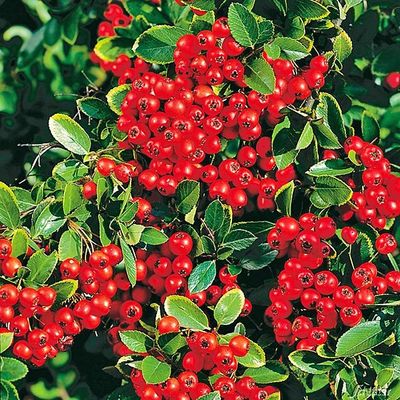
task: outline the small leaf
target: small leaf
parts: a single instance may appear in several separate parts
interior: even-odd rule
[[[344,333],[338,340],[336,348],[336,356],[343,357],[348,357],[363,353],[385,341],[390,335],[394,325],[388,321],[376,320],[372,321],[363,322]]]
[[[184,214],[187,214],[196,206],[200,196],[200,183],[192,180],[185,180],[181,182],[177,185],[176,196],[176,206],[178,211]]]
[[[379,124],[373,115],[367,111],[364,111],[362,115],[361,124],[362,122],[362,136],[365,141],[370,142],[379,139],[380,133],[380,129]]]
[[[313,129],[309,122],[307,122],[301,134],[296,146],[296,150],[303,150],[309,147],[309,146],[312,142],[314,138],[314,136]]]
[[[14,336],[13,332],[1,332],[0,335],[0,353],[2,353],[10,347],[13,342],[13,338]]]
[[[51,287],[56,291],[57,295],[56,300],[54,305],[56,308],[61,306],[64,302],[73,296],[78,288],[78,280],[67,279],[62,281],[58,282],[55,283],[50,286]]]
[[[132,40],[128,38],[118,36],[109,37],[101,38],[96,44],[94,48],[95,54],[103,60],[110,61],[115,61],[116,58],[122,54],[126,55],[131,58],[133,57],[132,44]]]
[[[269,41],[273,38],[274,34],[274,25],[272,21],[262,18],[258,20],[259,36],[257,40],[257,44],[263,44]]]
[[[61,201],[54,202],[51,198],[47,198],[37,206],[32,215],[32,230],[31,228],[32,237],[35,238],[42,236],[45,238],[48,238],[65,224],[66,220],[63,213]]]
[[[280,55],[282,58],[293,61],[299,60],[308,56],[309,52],[305,46],[300,42],[298,40],[287,37],[277,37],[273,42],[274,45],[279,46],[280,50],[281,50]]]
[[[253,60],[248,64],[246,66],[245,82],[250,88],[255,90],[263,94],[270,94],[273,92],[275,85],[275,76],[272,67],[262,58],[258,58]]]
[[[141,368],[145,382],[148,384],[156,384],[164,382],[170,377],[171,371],[171,366],[164,362],[159,361],[159,360],[152,356],[147,356],[142,360]]]
[[[347,58],[349,57],[352,51],[352,42],[350,38],[347,33],[343,30],[342,30],[339,35],[334,38],[333,45],[333,51],[335,52],[337,59],[341,62],[342,62]]]
[[[131,85],[127,84],[123,84],[125,85],[120,85],[115,87],[108,92],[106,96],[107,102],[111,110],[118,115],[122,115],[121,106],[122,103],[131,88]]]
[[[216,9],[215,0],[191,0],[187,2],[189,3],[190,2],[191,7],[192,7],[198,10],[207,11],[211,11]]]
[[[229,6],[228,15],[228,23],[233,37],[237,42],[243,46],[248,47],[253,47],[256,43],[259,36],[259,30],[257,22],[254,15],[244,6],[238,3],[234,3]]]
[[[147,2],[135,1],[124,1],[124,5],[125,9],[129,12],[129,14],[135,18],[138,16],[142,16],[151,24],[162,24],[168,22],[163,14],[157,9],[156,5]]]
[[[5,380],[1,380],[0,383],[0,398],[6,400],[20,400],[20,398],[17,390],[14,384],[10,382]]]
[[[58,260],[58,255],[56,251],[53,251],[50,255],[46,255],[43,248],[33,254],[29,259],[27,265],[27,269],[30,271],[26,281],[35,286],[40,285],[46,283],[52,274],[57,264]]]
[[[243,293],[240,289],[233,289],[224,294],[219,300],[216,305],[214,311],[214,317],[218,324],[219,325],[228,325],[234,322],[239,316],[243,308],[245,300],[245,297]]]
[[[134,46],[136,55],[149,63],[166,64],[173,62],[173,55],[177,42],[180,38],[182,36],[190,32],[177,26],[159,25],[146,30],[143,34],[142,33],[136,41]]]
[[[188,288],[191,294],[197,293],[207,289],[210,285],[211,286],[216,276],[216,264],[214,260],[208,260],[210,261],[205,261],[199,264],[194,268],[189,276],[188,281]]]
[[[289,7],[292,14],[296,16],[299,16],[305,19],[309,19],[313,20],[325,18],[329,15],[329,10],[324,6],[316,1],[312,0],[303,0],[299,1],[295,0],[290,0]]]
[[[93,97],[85,97],[77,100],[77,105],[80,110],[86,115],[92,118],[97,119],[109,119],[115,117],[114,113],[110,110],[109,106],[103,101],[97,98]]]
[[[290,120],[286,117],[283,121],[275,126],[273,131],[272,138],[272,143],[273,155],[278,169],[284,169],[289,165],[293,163],[297,156],[298,152],[296,149],[297,143],[297,135],[295,131],[290,126]]]
[[[256,244],[250,248],[250,251],[243,256],[240,261],[240,267],[244,269],[252,271],[253,270],[259,270],[265,268],[275,260],[278,253],[277,249],[272,251],[268,244],[269,243]]]
[[[82,246],[81,238],[72,230],[66,230],[61,236],[58,247],[59,259],[62,261],[68,258],[76,258],[77,260],[81,260]]]
[[[16,196],[8,186],[2,182],[0,182],[0,223],[10,228],[14,229],[18,227],[20,222],[20,215],[17,202]]]
[[[120,331],[119,334],[122,342],[132,351],[138,353],[146,353],[152,348],[154,344],[153,339],[144,333],[137,330],[133,331],[134,330],[128,331]]]
[[[60,163],[55,166],[52,172],[52,176],[57,179],[61,180],[65,182],[75,182],[81,179],[86,176],[89,172],[89,168],[77,160],[67,160]]]
[[[90,151],[91,145],[91,141],[88,135],[80,125],[67,115],[61,114],[56,114],[49,118],[49,126],[52,136],[62,145],[68,150],[77,155],[85,155]]]
[[[307,174],[315,177],[322,176],[338,176],[350,174],[354,172],[353,168],[347,165],[345,161],[341,159],[326,159],[328,160],[323,160],[318,163],[314,165],[306,172]]]
[[[240,229],[248,231],[258,236],[258,235],[266,233],[271,229],[274,227],[274,223],[269,221],[243,221],[239,222],[235,222],[232,226],[231,231],[235,230]]]
[[[315,189],[311,195],[310,199],[314,206],[318,208],[324,208],[335,205],[337,206],[342,205],[348,202],[351,198],[353,192],[349,186],[339,179],[335,177],[328,176],[316,177],[316,185]]]
[[[71,182],[67,184],[64,190],[63,203],[63,211],[65,215],[68,215],[82,204],[83,200],[81,192],[81,188],[77,185]]]
[[[0,357],[1,380],[10,381],[15,381],[23,378],[28,374],[28,369],[26,365],[20,361],[14,358],[4,357]]]
[[[199,397],[198,400],[221,400],[221,396],[219,392],[218,391],[214,391],[214,392],[209,393],[205,395]]]
[[[142,233],[141,237],[141,241],[146,244],[155,245],[159,245],[164,243],[168,240],[168,236],[163,232],[155,228],[151,227],[145,227],[145,228]]]
[[[222,226],[224,218],[224,211],[222,203],[218,200],[214,200],[214,201],[210,203],[206,209],[205,214],[205,222],[208,228],[214,232],[219,230]]]
[[[248,231],[241,229],[237,229],[228,233],[224,240],[223,245],[237,251],[244,250],[250,247],[251,245],[257,238],[254,234]]]
[[[12,254],[10,254],[14,257],[18,257],[26,254],[28,247],[28,236],[27,232],[23,229],[16,229],[13,234],[12,243]]]
[[[294,181],[290,181],[278,189],[275,195],[275,201],[277,206],[277,210],[284,215],[290,216],[292,212],[292,208],[293,196],[295,188]]]
[[[317,355],[317,353],[313,351],[305,350],[297,350],[289,354],[289,361],[297,367],[303,371],[314,375],[323,374],[329,371],[332,367],[333,361],[325,359]]]
[[[131,249],[127,243],[121,238],[120,239],[120,243],[123,256],[123,262],[128,279],[132,286],[133,288],[136,284],[136,265],[135,258]]]
[[[160,349],[167,354],[170,355],[176,354],[177,351],[183,347],[184,347],[188,344],[187,343],[184,337],[179,333],[168,333],[160,335],[159,335],[157,339],[157,343]]]
[[[272,360],[268,360],[264,367],[254,368],[249,368],[245,370],[243,376],[248,376],[253,378],[257,384],[261,384],[268,385],[272,383],[281,382],[285,381],[289,376],[289,372],[286,366],[282,363],[278,361]]]
[[[205,313],[196,305],[189,299],[183,296],[172,295],[167,297],[164,304],[165,310],[167,314],[175,317],[179,322],[182,327],[189,328],[195,330],[204,330],[209,329],[208,323],[208,319]]]

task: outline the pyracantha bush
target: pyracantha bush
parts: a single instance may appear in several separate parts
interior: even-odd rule
[[[400,288],[396,219],[400,214],[400,180],[391,150],[379,143],[379,124],[371,114],[363,114],[361,126],[345,116],[335,96],[337,77],[352,49],[351,39],[340,25],[358,2],[346,2],[345,6],[308,1],[281,3],[272,14],[256,1],[222,2],[217,9],[214,1],[167,1],[109,3],[98,28],[99,38],[91,58],[110,74],[115,85],[104,98],[101,92],[77,100],[81,124],[63,113],[50,117],[49,128],[58,145],[71,152],[69,157],[55,166],[50,177],[30,190],[0,184],[1,259],[0,314],[2,350],[11,354],[3,357],[5,391],[15,392],[14,382],[27,374],[25,363],[35,369],[73,345],[79,333],[92,330],[105,338],[111,351],[109,371],[124,382],[109,398],[170,399],[249,399],[352,398],[395,399],[399,389],[397,370],[398,295]],[[395,69],[383,79],[390,90],[399,87]]]

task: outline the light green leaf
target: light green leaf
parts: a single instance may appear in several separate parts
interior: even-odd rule
[[[56,308],[61,306],[64,302],[73,296],[78,288],[79,284],[77,280],[67,279],[55,283],[50,286],[51,287],[56,291],[57,295],[56,300],[54,305]]]
[[[337,206],[342,205],[348,202],[351,198],[353,192],[349,186],[339,179],[335,177],[329,176],[316,177],[316,182],[315,189],[310,197],[311,202],[318,208],[324,208],[335,205]]]
[[[313,128],[309,122],[307,122],[300,136],[296,146],[296,150],[303,150],[309,147],[313,140],[314,136]]]
[[[77,105],[80,110],[86,115],[92,118],[97,119],[106,119],[113,118],[115,115],[110,109],[108,105],[103,101],[97,98],[93,97],[85,97],[77,100]]]
[[[214,391],[214,392],[209,393],[205,395],[199,397],[198,400],[221,400],[221,396],[219,392],[218,391]]]
[[[6,381],[15,381],[23,378],[28,374],[28,369],[26,365],[20,361],[14,358],[6,357],[0,357],[0,359],[1,381],[5,380]]]
[[[58,260],[58,255],[56,251],[53,251],[50,255],[46,255],[43,248],[33,254],[29,259],[27,265],[27,269],[30,271],[28,276],[26,279],[29,284],[36,286],[46,283],[52,274],[57,264]]]
[[[17,229],[13,232],[12,245],[12,256],[14,257],[18,257],[26,254],[26,252],[28,248],[28,236],[27,232],[23,229]]]
[[[75,182],[81,179],[86,176],[89,172],[89,168],[77,160],[68,160],[61,162],[55,166],[52,172],[52,176],[56,179],[61,180],[67,182]]]
[[[58,247],[59,259],[62,261],[68,258],[76,258],[77,260],[81,260],[82,248],[82,243],[81,239],[75,232],[71,230],[66,230],[61,236]]]
[[[118,115],[122,115],[121,106],[122,103],[131,88],[131,85],[127,84],[122,84],[124,85],[120,85],[113,88],[108,92],[106,96],[107,102],[111,110]]]
[[[309,52],[305,46],[302,43],[295,39],[287,37],[277,37],[273,42],[274,45],[279,46],[280,50],[281,50],[280,55],[282,58],[293,61],[301,59],[308,56]]]
[[[294,181],[290,181],[278,189],[275,195],[275,201],[278,210],[281,214],[289,216],[291,215],[292,211],[293,193],[294,195],[295,186]]]
[[[131,58],[133,57],[132,44],[132,40],[128,38],[118,36],[109,37],[101,38],[96,44],[94,50],[95,54],[102,59],[108,61],[114,61],[119,55],[124,54]]]
[[[120,331],[119,334],[122,342],[132,351],[138,353],[145,353],[149,351],[154,345],[153,339],[144,333],[140,331],[136,330],[129,330],[127,331]]]
[[[289,359],[291,363],[303,371],[312,374],[316,375],[320,374],[324,374],[329,371],[332,367],[333,361],[325,359],[319,356],[316,352],[307,350],[297,350],[289,354]]]
[[[121,237],[120,239],[120,244],[123,256],[123,261],[125,269],[125,271],[132,286],[133,288],[136,284],[136,264],[135,257],[132,250],[126,242]]]
[[[188,344],[187,343],[184,337],[179,333],[168,333],[160,335],[155,339],[157,340],[157,344],[162,351],[169,355],[177,354],[176,353],[177,351],[183,347],[184,347]]]
[[[13,342],[13,338],[14,336],[13,332],[1,332],[0,335],[0,353],[2,353],[10,347]]]
[[[0,181],[0,223],[10,228],[14,229],[18,227],[20,222],[20,215],[16,197],[10,188],[4,183]]]
[[[289,8],[293,15],[303,17],[301,18],[314,20],[321,19],[329,15],[329,10],[324,6],[316,1],[312,0],[303,0],[299,1],[295,0],[289,0]]]
[[[214,312],[214,317],[218,324],[219,325],[228,325],[234,322],[239,316],[243,308],[245,301],[245,297],[243,293],[240,289],[233,289],[224,294],[219,300],[215,307]]]
[[[196,266],[191,273],[188,279],[188,288],[191,293],[197,293],[207,289],[210,285],[211,286],[216,276],[216,265],[215,260],[209,260],[201,263]]]
[[[82,204],[83,200],[81,192],[81,188],[77,185],[71,182],[66,185],[64,190],[63,203],[63,210],[65,215],[68,215],[74,210]]]
[[[243,46],[248,47],[253,47],[256,43],[258,39],[259,35],[259,30],[257,22],[254,15],[247,8],[241,4],[237,3],[234,3],[229,6],[228,15],[228,23],[233,37],[237,42]]]
[[[175,317],[179,322],[182,327],[189,328],[195,330],[204,330],[209,329],[208,323],[208,319],[205,313],[196,305],[189,299],[183,296],[172,295],[167,297],[164,304],[165,310],[167,314]]]
[[[251,88],[263,94],[270,94],[273,92],[275,85],[275,76],[272,67],[262,58],[256,58],[246,65],[245,83]]]
[[[164,15],[158,9],[155,5],[147,2],[137,1],[130,1],[124,0],[123,3],[125,8],[129,13],[129,14],[135,18],[138,16],[143,16],[149,23],[154,24],[163,24],[168,22]]]
[[[341,159],[326,159],[328,160],[323,160],[318,163],[314,165],[306,172],[308,175],[316,177],[321,176],[338,176],[350,174],[355,171],[352,167],[347,165],[345,161]]]
[[[334,38],[333,45],[333,51],[335,52],[337,59],[341,62],[342,62],[347,58],[349,57],[352,51],[353,45],[352,47],[352,42],[350,38],[347,33],[343,30],[342,30],[339,35]]]
[[[52,136],[62,145],[68,150],[77,155],[85,155],[90,151],[91,145],[91,141],[88,135],[82,127],[78,123],[68,116],[63,114],[54,114],[49,120],[49,126]]]
[[[10,382],[5,380],[1,380],[0,383],[0,398],[6,400],[19,400],[20,398],[17,390],[13,383]]]
[[[164,243],[168,240],[168,236],[163,232],[155,228],[151,227],[145,227],[145,228],[142,233],[141,237],[141,241],[146,244],[155,245],[159,245]]]
[[[243,376],[248,376],[253,378],[257,384],[267,385],[272,383],[281,382],[285,381],[289,376],[289,372],[285,364],[275,360],[268,360],[264,367],[254,368],[249,368],[244,371]]]

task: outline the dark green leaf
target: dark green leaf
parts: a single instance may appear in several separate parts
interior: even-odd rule
[[[216,264],[214,260],[208,260],[210,261],[205,261],[195,266],[188,279],[188,288],[191,293],[197,293],[207,289],[210,285],[211,286],[216,276]]]
[[[259,36],[257,40],[257,44],[263,44],[269,41],[273,38],[274,34],[274,26],[272,22],[272,21],[262,18],[258,21],[259,32]]]
[[[219,392],[218,391],[214,391],[214,392],[209,393],[205,395],[199,397],[198,400],[221,400],[221,396]]]
[[[218,200],[214,200],[214,201],[210,203],[206,209],[205,214],[205,222],[208,228],[214,232],[219,230],[222,226],[224,218],[224,209],[222,203]]]
[[[370,142],[375,141],[373,140],[379,139],[380,133],[380,129],[379,125],[377,121],[373,115],[367,111],[364,111],[362,115],[362,120],[361,118],[362,126],[362,136],[365,141]]]
[[[64,190],[63,203],[63,211],[65,215],[68,215],[82,204],[83,200],[81,192],[83,190],[79,186],[71,182],[72,183],[67,183]]]
[[[263,94],[270,94],[273,92],[275,85],[275,76],[272,67],[262,58],[258,58],[253,60],[248,64],[246,66],[246,72],[244,80],[249,87]]]
[[[19,400],[20,398],[17,390],[15,386],[10,382],[5,380],[1,380],[0,383],[0,398],[6,400]]]
[[[178,211],[184,214],[187,214],[196,206],[200,196],[200,183],[192,180],[185,180],[180,182],[177,188],[176,193],[176,206]]]
[[[272,137],[272,146],[274,158],[278,169],[284,169],[289,165],[293,163],[298,153],[296,149],[298,136],[296,134],[294,130],[290,128],[290,122],[288,118],[285,118],[282,122],[275,126]]]
[[[35,238],[41,236],[45,238],[49,237],[55,232],[63,226],[66,221],[62,209],[62,203],[59,201],[53,202],[51,198],[47,198],[46,200],[39,204],[33,213],[32,218],[32,231],[31,229],[32,237]]]
[[[85,97],[77,100],[77,106],[83,113],[92,118],[99,119],[109,119],[115,116],[108,106],[105,102],[97,98],[93,97]]]
[[[237,229],[241,229],[249,231],[255,235],[259,236],[257,235],[263,234],[267,232],[274,227],[274,223],[273,223],[269,221],[244,221],[240,222],[235,222],[232,226],[232,231]]]
[[[329,15],[329,10],[324,6],[316,1],[312,0],[303,0],[299,1],[295,0],[289,0],[289,9],[293,15],[299,16],[305,19],[321,19]]]
[[[78,37],[79,31],[79,24],[80,18],[82,11],[81,7],[77,7],[71,11],[65,18],[62,25],[63,37],[65,41],[71,45],[75,43]]]
[[[15,381],[21,379],[27,375],[28,369],[26,365],[20,361],[14,358],[4,357],[0,357],[1,380],[10,381]]]
[[[250,270],[259,270],[264,268],[270,264],[274,261],[279,251],[273,250],[269,247],[268,243],[263,243],[261,244],[255,244],[250,250],[250,251],[243,256],[240,261],[240,265],[243,269]]]
[[[202,15],[194,15],[193,18],[192,22],[190,26],[190,30],[195,34],[197,34],[201,31],[206,30],[211,30],[212,26],[215,21],[215,13],[212,11]]]
[[[158,9],[155,5],[147,2],[137,1],[128,1],[124,0],[124,5],[125,9],[129,12],[129,14],[135,18],[138,16],[143,16],[149,23],[154,24],[163,24],[168,22],[163,14]]]
[[[250,247],[251,245],[257,238],[254,234],[248,231],[241,229],[237,229],[227,234],[225,238],[223,243],[224,247],[227,247],[237,251],[244,250]]]
[[[319,356],[316,352],[307,350],[297,350],[289,354],[289,361],[297,367],[303,371],[308,373],[317,375],[327,373],[332,367],[333,361],[325,359]]]
[[[243,46],[248,47],[253,47],[256,43],[258,39],[259,35],[259,30],[257,22],[254,15],[247,8],[241,4],[237,3],[234,3],[229,6],[228,15],[228,23],[231,30],[231,34],[237,42]]]
[[[118,115],[122,115],[121,106],[122,103],[131,88],[131,85],[127,84],[123,84],[115,87],[108,92],[106,96],[107,102],[111,110]]]
[[[160,349],[167,354],[170,355],[176,354],[177,351],[183,347],[184,347],[188,344],[187,343],[184,337],[179,333],[166,333],[168,334],[163,334],[158,336],[157,341],[157,343]]]
[[[351,198],[353,192],[349,186],[339,179],[335,177],[329,176],[316,177],[316,182],[315,189],[311,195],[310,199],[314,206],[318,208],[324,208],[335,205],[342,205],[348,202]]]
[[[131,249],[127,243],[121,238],[120,237],[120,242],[121,248],[123,255],[123,261],[126,273],[128,277],[129,281],[133,288],[136,284],[136,264],[134,255]]]
[[[400,53],[400,43],[396,43],[388,46],[379,52],[377,56],[374,59],[372,63],[372,73],[379,75],[384,76],[392,72],[396,72],[400,71],[400,61],[399,57],[393,56]]]
[[[299,41],[292,38],[286,37],[277,37],[272,43],[277,46],[281,49],[280,56],[285,59],[294,61],[299,60],[303,58],[308,56],[309,52],[305,46]]]

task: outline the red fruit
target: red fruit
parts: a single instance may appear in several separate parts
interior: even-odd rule
[[[191,252],[193,245],[193,241],[191,237],[188,233],[184,232],[175,232],[175,233],[171,235],[168,241],[169,247],[172,253],[178,256],[183,256],[187,255]]]
[[[375,303],[375,296],[372,290],[370,289],[365,288],[361,288],[360,290],[356,292],[354,301],[357,306],[362,307],[366,305],[370,305]]]
[[[202,358],[198,356],[199,355],[191,351],[188,351],[183,358],[182,363],[182,367],[184,370],[196,372],[196,373],[200,372],[203,368],[204,363]]]
[[[89,259],[89,263],[92,268],[101,269],[108,267],[110,264],[110,260],[107,254],[104,252],[100,250],[96,250],[90,255]]]
[[[99,173],[103,176],[108,177],[113,172],[116,165],[114,160],[112,160],[108,158],[100,158],[97,162],[97,169]]]
[[[326,343],[328,336],[326,330],[318,327],[316,327],[311,329],[308,337],[312,342],[315,346],[321,345],[325,343]]]
[[[353,303],[354,299],[354,293],[353,289],[348,286],[338,286],[335,290],[333,294],[333,299],[337,307],[342,308],[348,306],[349,306]]]
[[[310,67],[324,74],[325,73],[328,71],[329,67],[328,61],[325,56],[321,55],[313,57],[310,61]]]
[[[104,246],[101,250],[102,252],[108,256],[111,266],[115,266],[121,262],[123,258],[122,251],[120,247],[114,244],[110,244],[106,246]]]
[[[358,237],[358,232],[355,228],[348,226],[347,226],[343,228],[341,232],[341,237],[345,243],[346,242],[348,244],[354,244],[356,241]]]
[[[10,241],[6,239],[2,238],[0,238],[0,260],[4,259],[10,256],[12,252],[12,246]]]
[[[400,86],[400,73],[398,72],[390,72],[385,78],[385,82],[389,88],[393,90],[397,90]]]
[[[13,345],[13,354],[17,357],[25,360],[29,360],[32,356],[33,352],[27,341],[23,340],[20,340]]]
[[[55,301],[57,294],[57,293],[53,288],[49,287],[42,287],[38,289],[39,299],[39,304],[44,307],[49,307],[53,305]]]
[[[174,332],[179,332],[180,328],[180,326],[179,322],[175,317],[171,316],[165,316],[158,321],[157,328],[160,334],[162,334]]]
[[[91,181],[89,181],[83,185],[82,192],[83,195],[85,199],[89,200],[96,196],[97,190],[97,186],[95,182]]]
[[[276,222],[275,226],[282,240],[286,241],[290,241],[295,239],[299,233],[300,231],[300,226],[297,220],[291,217],[282,217]]]
[[[303,338],[301,339],[307,338],[313,326],[313,324],[311,320],[307,317],[303,316],[299,316],[293,321],[292,328],[292,333],[298,338]]]
[[[379,236],[378,237],[375,242],[375,247],[378,252],[385,255],[389,254],[396,250],[397,246],[397,242],[394,236],[388,233],[384,233]]]
[[[315,274],[314,285],[317,291],[323,295],[329,295],[333,294],[339,283],[337,278],[332,272],[328,271],[322,271]]]
[[[141,305],[137,302],[133,300],[130,300],[123,302],[120,308],[120,317],[124,320],[129,322],[132,323],[136,322],[140,320],[142,316],[142,309]]]
[[[351,306],[349,306],[345,307],[340,310],[340,317],[342,321],[345,326],[352,327],[360,323],[360,322],[362,318],[362,313],[359,307],[355,305]]]
[[[242,357],[244,357],[249,352],[250,346],[250,340],[246,337],[242,335],[238,335],[231,339],[229,343],[229,346],[233,352],[235,356]]]
[[[81,266],[78,260],[77,260],[73,258],[68,258],[63,261],[60,265],[60,271],[62,279],[74,279],[78,277],[80,270]]]
[[[0,304],[2,307],[5,306],[12,306],[16,304],[18,302],[19,292],[16,286],[12,284],[5,284],[0,286]]]
[[[1,265],[1,269],[3,274],[7,277],[13,277],[17,274],[18,270],[22,267],[22,263],[21,262],[18,258],[14,257],[9,257],[5,259],[4,259]]]
[[[322,217],[316,222],[315,229],[317,234],[323,239],[328,239],[334,236],[336,232],[336,224],[334,220],[332,218],[328,217]]]

